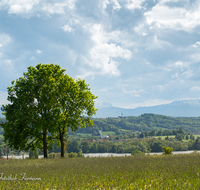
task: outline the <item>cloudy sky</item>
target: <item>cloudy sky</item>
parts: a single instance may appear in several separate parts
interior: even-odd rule
[[[58,64],[65,69],[67,74],[75,79],[80,78],[85,79],[94,95],[98,96],[97,103],[108,102],[117,107],[128,108],[134,108],[140,106],[148,106],[168,103],[176,100],[200,98],[200,0],[17,0],[0,0],[0,104],[7,104],[7,87],[11,85],[11,81],[21,77],[30,65],[35,66],[39,63],[53,63]]]

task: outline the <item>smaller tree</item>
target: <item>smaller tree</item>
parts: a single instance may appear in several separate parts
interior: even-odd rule
[[[134,156],[141,156],[145,155],[144,152],[142,152],[138,150],[133,150],[135,151],[132,151],[131,155]]]
[[[39,155],[38,149],[37,148],[34,150],[29,150],[29,159],[38,159]]]
[[[81,152],[83,151],[79,151],[77,155],[77,157],[84,157],[83,153]]]
[[[190,138],[191,140],[195,140],[194,134],[193,136],[191,133]]]
[[[162,147],[164,152],[163,154],[167,155],[172,154],[173,148],[167,147]]]
[[[111,149],[111,151],[112,153],[116,153],[117,149],[116,145],[114,144]]]
[[[177,133],[175,138],[180,141],[182,141],[183,137],[183,135],[178,133]]]
[[[82,149],[83,154],[84,153],[88,153],[89,151],[89,145],[88,141],[85,141],[81,143]]]

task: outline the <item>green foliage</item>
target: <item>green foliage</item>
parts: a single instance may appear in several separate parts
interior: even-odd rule
[[[5,142],[7,142],[9,147],[11,147],[17,150],[25,150],[39,148],[44,150],[44,157],[47,157],[47,150],[52,148],[53,142],[61,145],[61,156],[64,157],[65,142],[67,139],[67,129],[71,128],[71,131],[76,131],[80,127],[89,127],[94,124],[90,118],[96,111],[93,100],[97,98],[90,91],[90,89],[84,80],[79,79],[75,81],[73,78],[64,73],[65,69],[61,69],[59,65],[49,64],[39,64],[35,67],[32,66],[28,67],[28,72],[23,72],[23,77],[11,82],[12,86],[7,88],[8,90],[8,100],[11,104],[6,105],[1,108],[4,113],[7,122],[0,123],[4,131]]]
[[[69,158],[73,158],[77,157],[77,153],[76,152],[72,152],[68,154]]]
[[[162,147],[164,151],[164,154],[167,155],[172,154],[173,148],[167,147]]]
[[[131,155],[134,156],[141,156],[145,155],[144,152],[142,152],[138,150],[133,150],[135,151],[132,151]]]
[[[200,150],[200,138],[198,138],[194,141],[193,146],[193,150]]]
[[[79,151],[77,155],[77,157],[84,157],[83,153],[81,152],[83,151]]]
[[[193,136],[191,133],[190,138],[191,140],[195,140],[194,134]]]
[[[89,145],[88,141],[85,141],[81,143],[82,151],[84,153],[88,153],[89,151]]]
[[[175,138],[180,141],[182,141],[184,137],[182,134],[177,133]]]
[[[35,150],[29,150],[29,159],[38,159],[39,155],[37,147]]]
[[[79,134],[80,133],[90,133],[92,134],[93,132],[98,133],[98,130],[101,129],[104,131],[115,131],[116,135],[122,135],[122,129],[127,130],[145,132],[140,136],[145,135],[145,138],[156,135],[157,136],[169,136],[178,134],[182,134],[185,135],[184,131],[189,132],[191,133],[200,131],[200,117],[195,118],[170,117],[161,115],[153,114],[141,114],[143,115],[137,117],[135,116],[126,117],[122,118],[121,117],[117,118],[108,118],[104,119],[96,118],[93,119],[94,125],[90,128],[86,128],[78,129]]]
[[[53,153],[48,154],[48,158],[61,158],[61,154],[60,153],[56,153],[52,152]]]
[[[70,141],[67,149],[68,152],[74,152],[78,153],[80,149],[80,145],[79,141],[75,140],[74,139],[71,143]]]
[[[162,141],[155,141],[157,140],[153,141],[150,145],[151,149],[151,152],[162,152],[163,151],[162,146]]]

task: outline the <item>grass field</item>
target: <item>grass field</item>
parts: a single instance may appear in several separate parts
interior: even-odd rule
[[[101,133],[103,134],[101,135],[111,135],[115,136],[115,132],[113,131],[106,131]]]
[[[194,135],[195,139],[197,139],[197,137],[200,137],[200,135]]]
[[[71,189],[77,190],[93,189],[105,190],[124,189],[128,190],[131,189],[153,189],[157,190],[166,189],[199,189],[200,185],[200,154],[196,153],[187,155],[151,156],[140,156],[118,157],[96,158],[72,158],[58,159],[16,160],[0,160],[0,173],[4,173],[0,177],[0,189],[15,189],[19,190],[23,189],[46,189],[44,190]],[[17,180],[2,180],[3,177],[9,178],[15,178]],[[21,180],[26,172],[25,177],[30,179],[28,180]],[[42,180],[30,180],[31,178],[34,179],[39,178]]]

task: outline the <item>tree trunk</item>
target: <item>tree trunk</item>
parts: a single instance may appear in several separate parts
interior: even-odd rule
[[[47,142],[46,138],[47,132],[45,131],[47,130],[43,131],[43,150],[44,158],[48,158],[47,151]]]
[[[61,147],[61,158],[64,158],[64,148],[65,150],[64,139],[63,138],[64,134],[62,133],[60,133],[60,137]]]

